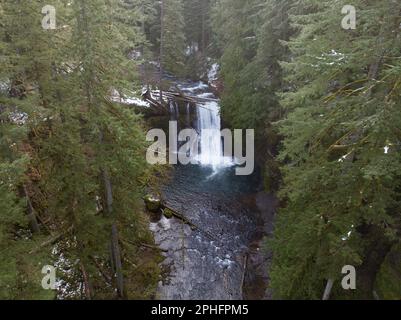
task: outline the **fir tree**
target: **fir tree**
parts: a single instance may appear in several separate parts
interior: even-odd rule
[[[135,244],[151,241],[141,206],[141,199],[144,183],[149,173],[144,157],[145,141],[141,119],[130,110],[111,101],[114,91],[123,93],[131,89],[135,77],[135,66],[126,56],[127,48],[136,47],[141,38],[127,31],[127,23],[121,15],[121,1],[77,1],[68,6],[57,4],[57,21],[59,27],[55,30],[43,30],[40,24],[42,1],[32,1],[26,6],[10,1],[2,1],[5,16],[1,50],[3,64],[1,78],[11,79],[9,89],[1,95],[1,103],[12,111],[2,112],[2,150],[10,149],[1,160],[1,181],[11,181],[4,188],[1,216],[2,222],[1,236],[8,250],[2,250],[8,265],[2,265],[2,282],[6,281],[6,288],[15,288],[14,297],[26,298],[53,297],[54,292],[43,290],[40,284],[42,264],[59,264],[57,254],[62,254],[67,261],[78,263],[70,265],[72,277],[68,277],[59,270],[58,276],[72,288],[83,282],[85,298],[120,298],[125,297],[148,298],[153,294],[158,272],[154,254],[144,261],[144,270],[132,270],[125,262],[139,260],[140,248]],[[24,233],[33,216],[40,228],[31,228],[35,233],[27,238]],[[10,115],[26,114],[24,123],[6,122]],[[154,277],[143,277],[142,272],[151,273]]]
[[[382,1],[369,4],[363,1],[358,3],[358,29],[346,31],[341,28],[341,9],[345,2],[340,2],[335,5],[330,1],[299,1],[292,17],[294,27],[299,27],[299,35],[289,43],[294,59],[284,65],[288,81],[293,89],[283,95],[282,104],[290,112],[287,118],[281,125],[281,132],[285,137],[280,159],[286,162],[283,171],[285,175],[282,196],[287,205],[279,212],[273,249],[275,253],[272,271],[272,287],[280,298],[321,299],[327,280],[335,280],[331,298],[373,298],[375,290],[379,295],[392,294],[377,286],[380,271],[386,264],[386,257],[397,248],[400,229],[400,216],[396,209],[399,205],[399,153],[396,147],[399,143],[399,99],[396,93],[399,77],[393,72],[398,69],[399,46],[398,35],[400,4],[393,2]],[[357,291],[346,291],[341,288],[341,271],[344,264],[357,266]]]
[[[183,4],[182,0],[162,0],[161,2],[162,12],[161,17],[160,62],[163,70],[179,76],[183,75],[185,63],[185,40],[184,27]]]

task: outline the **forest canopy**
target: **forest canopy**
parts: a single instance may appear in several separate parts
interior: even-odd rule
[[[207,82],[214,67],[213,89],[220,100],[220,114],[226,127],[255,130],[256,160],[262,172],[264,191],[278,195],[280,202],[275,219],[274,233],[265,240],[266,251],[272,252],[268,289],[276,299],[320,299],[329,286],[331,299],[401,299],[401,2],[389,0],[243,0],[32,0],[28,1],[0,0],[0,299],[56,299],[59,293],[41,289],[42,267],[57,264],[63,272],[60,280],[69,293],[64,299],[154,299],[162,276],[160,251],[155,246],[143,200],[149,189],[156,185],[161,173],[146,162],[146,131],[149,124],[141,112],[115,100],[132,92],[141,97],[144,88],[166,90],[162,75]],[[343,266],[356,266],[358,290],[342,290]],[[47,4],[55,8],[56,25],[44,20],[51,12],[43,9]]]

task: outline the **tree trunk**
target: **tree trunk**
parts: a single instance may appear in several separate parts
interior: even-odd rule
[[[89,278],[83,263],[82,262],[80,263],[80,267],[82,274],[84,283],[84,287],[85,295],[86,299],[91,300],[92,298],[92,292],[90,283]]]
[[[163,58],[164,52],[163,48],[164,44],[164,0],[161,0],[161,31],[160,46],[159,69],[160,67],[159,74],[159,88],[160,94],[159,99],[160,97],[160,102],[163,103],[162,81],[163,71]]]
[[[119,244],[118,230],[116,224],[112,224],[111,249],[111,254],[113,262],[114,268],[115,266],[116,284],[118,296],[120,298],[125,298],[124,289],[124,280],[122,270],[122,266],[120,249]]]
[[[330,298],[331,292],[333,287],[334,281],[333,279],[329,279],[327,282],[327,283],[323,296],[322,300],[329,300]]]
[[[27,201],[27,214],[31,230],[35,233],[39,233],[40,231],[40,227],[37,219],[36,214],[29,196],[26,186],[24,184],[23,188],[23,192],[25,197]]]
[[[206,58],[206,46],[205,21],[205,9],[204,4],[202,1],[201,6],[202,14],[201,12],[202,18],[202,31],[201,29],[202,37],[202,42],[201,46],[202,54],[204,61]]]
[[[112,187],[109,175],[106,169],[103,169],[102,172],[103,180],[105,191],[105,197],[107,212],[109,215],[112,214],[113,210],[113,200]]]
[[[384,232],[379,226],[366,225],[361,227],[359,231],[361,232],[363,238],[369,242],[365,249],[364,260],[361,266],[357,270],[357,287],[353,294],[356,299],[370,300],[375,299],[374,292],[374,288],[377,276],[388,254],[396,243],[396,241],[390,241],[384,235],[383,237]]]

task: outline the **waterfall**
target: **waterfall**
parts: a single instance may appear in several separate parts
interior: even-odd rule
[[[223,147],[223,143],[221,135],[221,126],[220,107],[218,102],[213,93],[207,91],[208,86],[201,82],[187,86],[183,85],[179,86],[182,91],[188,95],[211,100],[197,104],[196,108],[197,112],[197,131],[199,135],[199,153],[196,159],[199,164],[206,166],[211,166],[215,169],[224,166],[230,166],[234,165],[231,157],[224,157]],[[170,113],[172,118],[178,120],[179,116],[178,105],[176,102],[170,102]],[[191,128],[190,104],[187,104],[186,109],[186,126]]]
[[[187,127],[190,127],[191,126],[190,115],[190,105],[191,104],[187,103],[186,108],[186,123]]]
[[[221,118],[219,113],[220,109],[219,104],[215,100],[198,105],[197,109],[198,123],[198,128],[200,135],[200,152],[198,158],[201,165],[210,165],[215,168],[220,166],[232,164],[231,158],[225,158],[223,152],[223,145],[221,135]]]

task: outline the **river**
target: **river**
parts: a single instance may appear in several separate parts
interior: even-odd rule
[[[198,165],[178,165],[174,167],[171,180],[163,188],[163,196],[168,206],[179,212],[200,228],[195,230],[177,218],[168,219],[162,215],[159,221],[151,221],[150,228],[154,234],[156,243],[162,250],[165,258],[162,264],[165,276],[158,286],[157,298],[178,300],[255,299],[266,299],[267,272],[270,256],[262,253],[260,246],[264,236],[272,233],[275,202],[274,196],[263,193],[259,170],[248,176],[235,176],[235,165],[232,159],[223,158],[222,142],[220,137],[221,121],[218,101],[206,84],[199,82],[179,82],[174,84],[186,94],[211,99],[201,105],[180,107],[177,103],[170,102],[170,118],[178,121],[181,127],[194,127],[201,136]],[[205,129],[214,129],[202,136]]]

